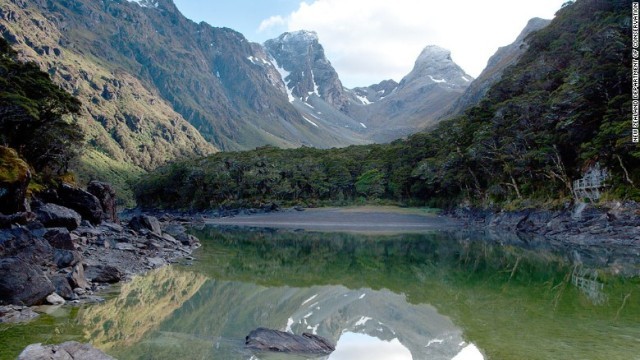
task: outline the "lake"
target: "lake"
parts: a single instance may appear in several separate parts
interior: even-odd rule
[[[257,327],[318,334],[337,344],[336,351],[325,359],[386,359],[640,359],[640,286],[637,263],[616,259],[609,250],[569,249],[510,234],[488,234],[478,230],[446,228],[410,232],[354,232],[239,227],[212,225],[191,230],[204,244],[195,254],[196,260],[158,269],[111,290],[103,304],[49,309],[50,313],[27,325],[0,325],[1,358],[13,359],[26,344],[37,342],[88,341],[119,359],[306,359],[295,355],[256,353],[244,349],[244,336]]]

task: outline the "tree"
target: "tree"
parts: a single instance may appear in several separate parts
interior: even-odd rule
[[[362,174],[358,179],[355,184],[356,191],[360,194],[372,198],[381,198],[385,191],[385,182],[384,175],[377,169],[372,169]]]
[[[19,62],[14,51],[4,39],[0,38],[0,143],[13,148],[38,172],[61,174],[67,171],[70,161],[78,154],[83,138],[81,130],[71,115],[79,113],[81,104],[78,100],[52,82],[48,74],[40,70],[36,64]]]

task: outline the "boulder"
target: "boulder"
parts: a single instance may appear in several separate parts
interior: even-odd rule
[[[43,204],[36,209],[35,212],[38,220],[47,227],[64,227],[70,230],[76,229],[80,224],[82,219],[80,214],[73,210],[56,204]]]
[[[0,260],[0,303],[31,306],[43,303],[47,296],[56,290],[50,280],[46,277],[40,268],[16,258],[5,258]]]
[[[97,197],[90,193],[81,189],[73,187],[67,184],[64,184],[57,189],[58,201],[59,204],[72,209],[79,213],[83,218],[89,221],[93,224],[98,224],[102,221],[103,215],[102,205]]]
[[[132,218],[129,223],[129,227],[134,230],[139,232],[144,231],[149,231],[157,235],[161,236],[162,233],[159,221],[156,217],[147,215],[137,215]]]
[[[18,357],[18,360],[116,360],[112,357],[95,348],[89,344],[82,344],[74,341],[70,341],[59,345],[43,345],[39,343],[30,345],[25,348]]]
[[[75,247],[70,234],[67,228],[51,228],[46,230],[44,237],[49,243],[52,247],[56,249],[75,250]]]
[[[47,303],[51,304],[52,305],[63,305],[67,302],[61,296],[54,292],[48,296],[46,298]]]
[[[335,346],[326,339],[319,336],[307,333],[300,335],[296,335],[281,331],[263,328],[259,328],[254,330],[246,337],[245,342],[246,347],[253,350],[308,354],[329,354],[335,350]]]
[[[90,265],[85,268],[84,272],[86,277],[92,282],[105,283],[116,283],[120,281],[123,276],[122,272],[118,269],[112,266],[106,265]]]
[[[59,294],[63,298],[67,300],[73,300],[77,297],[71,286],[67,277],[63,274],[57,274],[51,277],[51,281],[55,288],[55,293]]]
[[[0,146],[0,213],[8,215],[18,212],[22,212],[27,210],[25,200],[28,186],[31,179],[31,175],[27,163],[19,157],[16,151],[8,147]]]
[[[76,265],[82,260],[81,254],[77,251],[68,250],[62,249],[54,249],[53,261],[59,269],[61,269]]]
[[[158,268],[163,266],[167,264],[167,263],[163,258],[159,257],[152,257],[147,259],[148,265],[152,268]]]
[[[28,229],[24,228],[17,228],[9,230],[0,230],[0,258],[6,258],[13,257],[30,264],[47,266],[54,262],[53,249],[49,243],[32,232]]]
[[[71,273],[67,277],[69,282],[74,289],[77,288],[86,289],[91,288],[85,276],[84,267],[82,264],[76,264],[73,269]]]
[[[122,233],[125,229],[120,225],[115,223],[109,222],[104,222],[100,225],[99,229],[105,231],[109,231],[118,233]]]
[[[195,237],[186,233],[186,229],[183,225],[179,224],[168,224],[164,226],[164,232],[169,234],[183,245],[188,246],[194,246],[199,244],[199,240]]]
[[[0,229],[5,228],[9,228],[15,224],[20,225],[24,225],[36,219],[35,214],[28,212],[19,212],[14,214],[6,215],[0,213]]]
[[[110,184],[102,182],[96,181],[91,181],[87,187],[87,191],[95,196],[99,201],[102,207],[103,213],[102,219],[106,221],[112,222],[117,224],[119,221],[117,214],[116,199],[116,193],[114,189]]]

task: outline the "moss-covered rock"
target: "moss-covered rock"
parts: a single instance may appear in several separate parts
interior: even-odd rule
[[[21,159],[15,150],[7,147],[0,146],[0,213],[9,214],[25,210],[25,199],[29,183],[31,179],[31,173],[29,167],[25,161]]]

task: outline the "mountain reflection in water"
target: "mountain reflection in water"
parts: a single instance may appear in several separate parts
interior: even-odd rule
[[[295,360],[308,358],[303,356],[252,352],[244,347],[244,337],[258,326],[294,332],[310,332],[325,337],[337,345],[335,353],[316,360],[361,359],[465,359],[630,359],[640,354],[640,282],[638,277],[614,276],[612,269],[597,263],[624,264],[632,271],[635,263],[604,259],[580,249],[580,259],[597,259],[588,266],[575,263],[575,249],[567,252],[510,237],[500,238],[465,232],[416,234],[374,235],[206,227],[193,232],[202,240],[203,246],[195,255],[197,259],[191,266],[172,266],[151,273],[122,286],[122,292],[102,304],[84,307],[55,318],[48,317],[25,327],[0,328],[0,343],[37,342],[55,332],[53,341],[72,340],[89,341],[119,359],[227,359]]]

